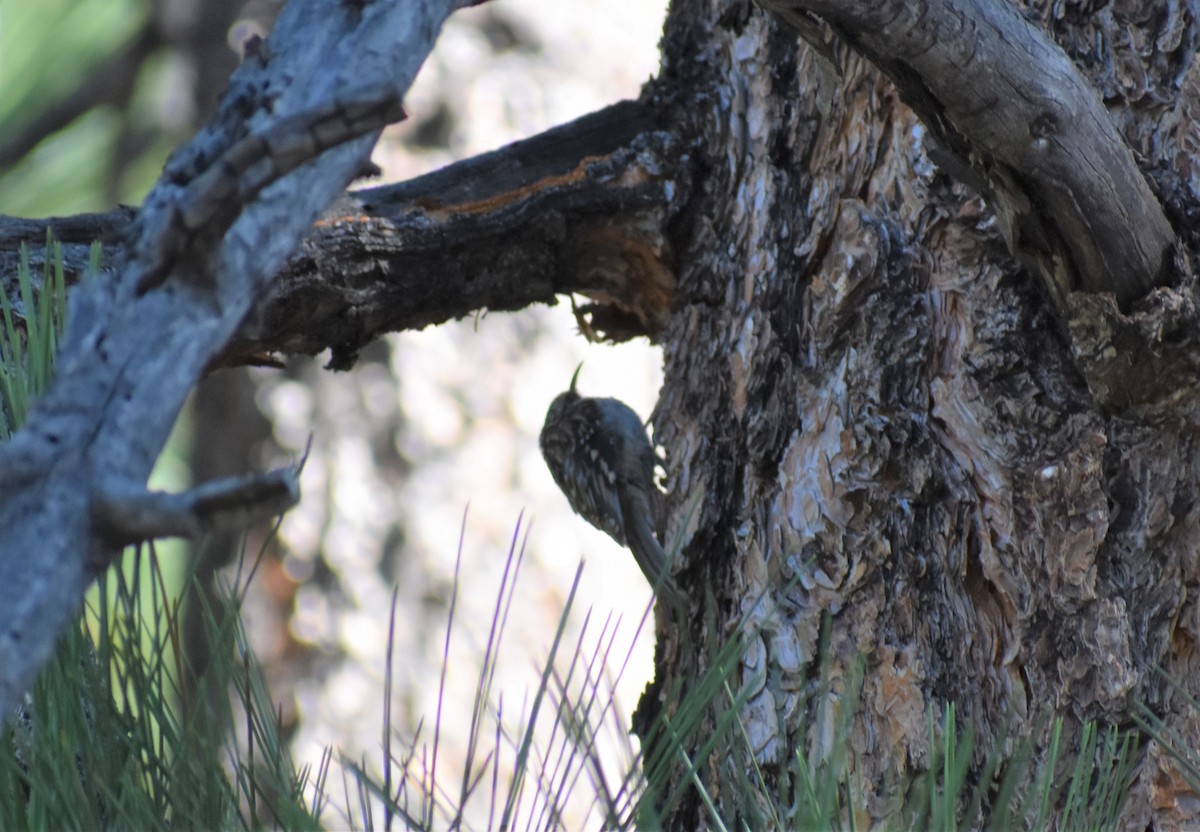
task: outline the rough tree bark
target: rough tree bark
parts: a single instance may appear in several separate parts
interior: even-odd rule
[[[331,346],[340,366],[378,332],[585,291],[595,299],[591,322],[615,337],[649,333],[665,345],[666,381],[654,424],[667,456],[671,538],[684,540],[678,578],[696,612],[687,622],[662,622],[657,681],[640,706],[644,718],[666,707],[661,693],[694,679],[734,624],[749,616],[743,679],[754,686],[745,714],[756,760],[728,755],[702,769],[725,821],[737,827],[766,796],[719,788],[730,768],[764,771],[769,789],[785,791],[794,750],[824,751],[803,727],[802,714],[828,711],[809,675],[822,627],[829,636],[833,700],[850,664],[865,655],[868,669],[850,743],[863,816],[885,818],[898,781],[930,762],[926,714],[953,701],[986,745],[1005,727],[1029,732],[1042,716],[1064,716],[1069,744],[1085,719],[1125,728],[1144,702],[1187,741],[1200,746],[1200,718],[1153,669],[1158,664],[1195,696],[1200,473],[1197,461],[1195,259],[1200,248],[1196,162],[1197,11],[1183,4],[879,2],[676,0],[666,21],[662,70],[637,105],[623,105],[555,133],[561,155],[517,149],[397,188],[354,195],[333,208],[284,270],[273,300],[242,327],[226,356]],[[1150,742],[1125,812],[1129,827],[1183,828],[1200,821],[1168,755]],[[671,826],[692,829],[703,820],[696,801],[679,806]],[[479,169],[516,171],[512,180],[478,183]],[[89,219],[83,226],[120,226],[121,217]]]
[[[1200,718],[1153,670],[1159,663],[1195,696],[1197,521],[1195,234],[1196,9],[1173,3],[1142,5],[938,2],[774,2],[775,16],[741,3],[679,0],[668,17],[659,94],[693,144],[704,177],[676,235],[679,290],[664,342],[666,381],[655,420],[677,517],[695,500],[701,507],[685,536],[682,585],[712,590],[720,626],[692,631],[700,646],[660,638],[660,690],[696,677],[729,624],[748,614],[751,625],[743,678],[756,687],[746,709],[756,760],[777,792],[787,794],[794,753],[829,754],[827,733],[806,734],[802,716],[827,714],[849,695],[842,685],[851,662],[866,656],[866,679],[850,742],[863,817],[886,817],[898,780],[930,762],[927,714],[953,702],[989,748],[1006,724],[1028,734],[1047,714],[1066,717],[1069,743],[1086,719],[1128,728],[1136,703],[1145,702],[1194,746],[1200,739]],[[1124,816],[1130,828],[1180,828],[1200,822],[1167,754],[1150,743]],[[706,771],[727,821],[750,818],[768,796],[719,789],[749,759],[725,759]],[[833,691],[821,702],[811,666],[823,625],[828,630]],[[696,803],[674,817],[682,829],[700,823],[704,810]]]

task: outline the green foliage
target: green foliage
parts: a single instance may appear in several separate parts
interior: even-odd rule
[[[217,657],[200,683],[216,690],[234,689],[235,702],[182,704],[181,614],[177,583],[165,580],[154,547],[138,549],[129,569],[114,569],[103,575],[78,628],[66,633],[11,723],[11,752],[0,754],[0,829],[255,829],[267,824],[293,829],[318,828],[318,815],[306,805],[307,773],[297,773],[281,740],[275,714],[242,629],[237,595],[223,597],[221,615],[207,614],[208,637]],[[61,248],[50,240],[50,256],[38,282],[33,279],[27,253],[22,249],[17,280],[18,308],[0,292],[0,429],[6,439],[27,415],[31,401],[45,389],[53,372],[56,340],[65,324],[66,297]],[[246,727],[246,743],[210,730],[211,725],[232,725],[235,705]],[[92,247],[92,271],[96,270],[100,249]]]
[[[540,828],[561,826],[569,815],[569,798],[580,788],[592,809],[585,828],[654,830],[690,799],[700,807],[701,824],[714,829],[857,830],[862,790],[851,768],[850,741],[865,671],[863,659],[834,674],[824,645],[816,657],[816,680],[800,732],[807,742],[794,750],[782,780],[760,769],[744,718],[751,693],[762,687],[752,676],[735,685],[748,642],[737,634],[718,647],[706,663],[708,670],[686,691],[677,689],[665,698],[669,705],[647,733],[641,759],[630,747],[625,768],[614,777],[599,761],[603,725],[592,714],[608,712],[619,730],[626,722],[597,669],[611,663],[610,644],[602,641],[585,653],[582,635],[564,672],[553,668],[563,648],[561,623],[527,710],[522,709],[515,733],[503,719],[503,705],[490,702],[495,656],[512,598],[507,571],[508,595],[498,599],[488,650],[479,674],[472,712],[469,763],[448,785],[436,769],[441,724],[458,721],[439,707],[433,723],[433,749],[416,739],[397,742],[390,727],[385,729],[385,773],[369,775],[365,764],[351,764],[359,816],[344,819],[349,828],[374,829],[377,821],[367,809],[373,799],[385,803],[384,828],[399,820],[408,829],[467,828]],[[1044,829],[1054,819],[1059,829],[1084,830],[1113,827],[1131,785],[1137,749],[1133,735],[1085,723],[1078,732],[1078,745],[1067,754],[1062,745],[1063,721],[1053,722],[1051,747],[1036,759],[1034,739],[1009,739],[1005,730],[980,753],[973,731],[961,728],[952,702],[939,714],[929,710],[930,769],[876,796],[894,806],[888,828],[913,830]],[[554,737],[552,748],[534,753],[538,736]],[[468,811],[473,801],[495,810],[481,817]],[[520,811],[527,783],[534,787],[528,810]],[[565,682],[582,669],[581,685],[573,688]],[[548,716],[540,705],[549,699],[556,706]],[[534,725],[545,715],[548,724],[537,734]],[[750,632],[746,621],[734,633]],[[449,644],[454,612],[445,635]]]
[[[137,32],[150,11],[147,0],[39,0],[38,4],[4,0],[0,5],[0,72],[5,79],[5,94],[0,102],[0,121],[7,130],[27,119],[47,102],[69,94]]]
[[[988,830],[1002,830],[1012,828],[1043,829],[1052,817],[1057,817],[1056,828],[1064,830],[1087,830],[1114,828],[1130,789],[1137,760],[1138,745],[1135,733],[1122,732],[1112,725],[1102,732],[1095,722],[1087,721],[1078,730],[1078,746],[1065,755],[1061,743],[1064,724],[1062,718],[1056,718],[1051,725],[1052,741],[1043,758],[1031,766],[1033,743],[1031,738],[1019,741],[1015,752],[1005,765],[1006,770],[992,814],[984,819]],[[1003,734],[993,745],[985,764],[985,786],[999,766],[998,753],[1006,741]],[[971,805],[979,807],[981,795],[977,795]]]
[[[0,100],[0,147],[25,150],[25,132],[35,127],[37,144],[18,160],[6,159],[0,178],[0,213],[29,217],[105,209],[115,201],[138,202],[155,178],[173,142],[167,135],[164,109],[171,98],[164,85],[171,76],[167,62],[150,58],[139,69],[128,108],[114,65],[120,52],[143,37],[152,13],[150,0],[0,0],[0,75],[5,81],[5,94]]]
[[[35,284],[30,268],[28,251],[22,243],[16,284],[21,300],[20,310],[14,309],[6,291],[0,293],[0,313],[3,319],[3,330],[0,334],[0,440],[7,440],[18,425],[23,422],[31,402],[44,391],[53,372],[57,341],[63,329],[66,313],[66,293],[61,245],[47,237],[48,255],[42,269],[40,280]],[[96,268],[99,256],[99,246],[92,246],[92,268]]]
[[[677,703],[672,712],[661,713],[646,736],[647,752],[644,769],[647,798],[638,808],[639,826],[655,828],[678,807],[689,791],[694,790],[708,814],[708,819],[717,828],[724,828],[724,823],[709,792],[709,783],[716,777],[728,782],[738,782],[745,776],[739,766],[712,773],[707,762],[715,755],[728,764],[734,760],[722,751],[746,736],[741,714],[755,685],[748,683],[736,694],[732,689],[732,682],[739,670],[746,647],[742,636],[734,636],[717,649],[706,671],[685,695],[678,687],[666,701]],[[695,754],[689,754],[687,748],[696,748]]]
[[[821,828],[834,829],[854,829],[853,803],[848,800],[853,791],[849,775],[849,738],[861,691],[864,662],[860,660],[851,665],[841,685],[835,690],[831,680],[828,662],[828,645],[825,641],[819,655],[820,669],[813,710],[808,714],[810,726],[832,725],[832,732],[808,731],[810,738],[808,752],[803,747],[795,750],[792,771],[792,804],[787,808],[795,829]]]
[[[1165,751],[1177,763],[1180,776],[1195,794],[1200,794],[1200,749],[1195,748],[1178,730],[1168,724],[1146,704],[1140,702],[1133,717],[1139,727]],[[1170,675],[1159,665],[1153,668],[1169,691],[1187,706],[1187,714],[1200,714],[1200,701],[1188,691],[1188,686]]]
[[[796,734],[806,739],[792,750],[790,766],[779,776],[761,770],[744,720],[747,691],[761,687],[754,678],[744,680],[739,694],[733,690],[731,668],[740,669],[742,640],[736,638],[722,648],[709,676],[680,699],[673,725],[708,725],[711,734],[692,758],[681,749],[695,747],[695,732],[675,733],[658,760],[676,755],[685,773],[682,778],[647,759],[643,792],[649,800],[663,793],[662,783],[678,782],[677,791],[654,807],[666,813],[677,807],[683,783],[693,788],[711,829],[735,829],[734,818],[721,815],[717,797],[706,784],[719,783],[724,811],[736,807],[738,829],[858,830],[864,802],[849,750],[865,669],[863,658],[834,673],[829,663],[828,643],[823,642],[815,659],[815,682]],[[1051,747],[1035,759],[1039,730],[1024,739],[1011,738],[1006,728],[981,751],[972,730],[959,728],[955,705],[949,702],[939,715],[929,709],[929,767],[924,773],[875,790],[874,798],[894,807],[887,828],[914,830],[1042,830],[1052,822],[1063,831],[1114,828],[1132,783],[1138,750],[1135,734],[1086,723],[1079,727],[1077,745],[1067,753],[1062,746],[1064,722],[1057,718],[1051,726]],[[657,828],[657,817],[649,805],[641,806],[642,828]],[[723,766],[715,780],[696,760],[722,760]],[[712,682],[720,678],[720,695],[715,697]]]
[[[32,689],[13,729],[13,754],[0,754],[0,829],[255,829],[267,825],[291,829],[318,829],[319,817],[304,800],[310,786],[306,772],[297,774],[284,744],[260,672],[247,647],[235,595],[223,598],[223,615],[207,615],[208,634],[221,661],[213,661],[201,685],[236,691],[234,701],[193,702],[181,709],[179,653],[181,609],[164,584],[152,546],[138,553],[149,561],[149,569],[112,570],[101,578],[100,608],[90,610],[84,624],[68,633]],[[232,725],[235,711],[241,714],[249,740],[243,743],[209,730],[213,724]],[[225,713],[208,713],[214,706]]]

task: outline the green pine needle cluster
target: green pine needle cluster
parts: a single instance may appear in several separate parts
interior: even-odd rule
[[[5,274],[0,299],[3,329],[0,333],[0,441],[6,441],[25,418],[31,401],[45,390],[53,371],[57,342],[62,333],[66,315],[66,297],[62,247],[48,235],[45,258],[39,280],[35,281],[30,267],[28,249],[21,244],[16,285],[20,298],[20,309],[14,309],[8,291],[11,276]],[[99,245],[92,247],[92,270],[97,268],[100,252]]]

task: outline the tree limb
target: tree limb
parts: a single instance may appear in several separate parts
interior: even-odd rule
[[[360,169],[378,134],[379,111],[361,112],[363,102],[398,100],[432,47],[444,18],[462,3],[434,0],[355,3],[316,0],[288,4],[271,35],[235,73],[217,114],[195,139],[174,155],[128,231],[129,244],[112,279],[90,281],[72,290],[55,382],[31,413],[28,424],[0,449],[0,523],[6,531],[0,545],[0,714],[9,712],[65,627],[74,621],[84,591],[96,571],[119,554],[119,546],[99,532],[97,497],[142,489],[189,390],[269,290],[272,278],[316,219]],[[291,151],[306,142],[315,159],[287,173],[300,159]],[[291,124],[293,140],[280,141],[279,124]],[[349,138],[349,142],[322,153],[324,146]]]
[[[484,310],[511,311],[536,303],[553,303],[558,294],[582,293],[598,302],[585,308],[594,327],[613,339],[659,332],[674,293],[674,267],[667,229],[689,197],[690,173],[676,139],[660,129],[652,111],[641,102],[623,101],[546,132],[404,183],[349,192],[328,208],[275,278],[271,296],[218,357],[219,364],[237,364],[270,352],[314,354],[331,347],[333,368],[351,367],[360,348],[386,332],[421,328]],[[36,221],[0,217],[0,248],[14,249],[19,240],[40,248],[48,226],[67,243],[67,271],[81,271],[87,257],[86,242],[99,236],[118,242],[126,215],[118,213]],[[15,273],[15,267],[0,254],[0,272]],[[110,245],[108,259],[120,260],[122,248]],[[15,285],[8,292],[15,308],[21,308]]]
[[[982,192],[990,201],[1013,253],[1044,278],[1061,311],[1070,291],[1112,292],[1124,308],[1164,280],[1174,233],[1095,89],[1055,43],[1011,3],[973,0],[759,0],[806,37],[814,37],[811,15],[816,14],[885,73],[949,154],[951,172]]]
[[[274,471],[213,480],[179,494],[151,491],[124,483],[114,483],[112,491],[105,491],[105,483],[97,483],[93,497],[93,516],[98,534],[118,551],[120,547],[164,537],[198,538],[204,534],[217,531],[243,529],[255,522],[280,515],[299,501],[298,473],[291,469],[279,469]],[[109,564],[96,564],[101,569]]]
[[[388,331],[421,328],[482,310],[513,311],[537,302],[553,303],[556,294],[584,293],[604,302],[622,320],[609,326],[609,335],[656,334],[663,325],[674,290],[674,273],[667,226],[686,199],[687,188],[676,143],[668,133],[658,132],[640,103],[623,102],[546,133],[402,184],[350,193],[326,213],[278,278],[278,285],[261,318],[245,327],[230,351],[316,352],[332,346],[334,368],[350,367],[359,348]]]

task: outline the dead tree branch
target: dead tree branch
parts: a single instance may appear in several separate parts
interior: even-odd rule
[[[327,209],[275,278],[270,296],[217,358],[220,364],[242,363],[266,353],[313,354],[331,348],[334,368],[352,366],[359,349],[387,332],[421,328],[482,311],[512,311],[537,303],[553,303],[557,295],[579,293],[593,298],[590,324],[612,339],[659,332],[674,293],[674,266],[668,228],[688,199],[690,176],[679,142],[660,128],[647,105],[626,100],[541,134],[407,182],[346,193]],[[15,243],[24,242],[35,252],[43,245],[47,226],[66,244],[67,272],[82,271],[89,239],[105,239],[108,260],[123,258],[123,229],[131,216],[123,209],[106,214],[44,220],[0,219],[0,272],[15,273]],[[21,308],[15,284],[7,288],[11,302]]]
[[[332,347],[334,368],[351,366],[359,349],[385,332],[421,328],[482,310],[511,311],[577,291],[605,304],[603,327],[611,337],[658,333],[674,294],[674,268],[667,227],[685,200],[687,189],[677,144],[668,133],[658,132],[641,105],[626,101],[541,135],[402,184],[350,193],[327,212],[280,275],[277,288],[260,319],[247,325],[231,347],[231,352],[272,350],[309,354]]]
[[[151,491],[139,486],[129,488],[123,492],[94,494],[93,513],[100,536],[115,546],[123,546],[165,537],[181,537],[196,538],[215,531],[243,529],[255,522],[280,515],[299,501],[298,473],[289,469],[279,469],[262,474],[253,474],[210,481],[180,494]]]
[[[383,123],[399,114],[396,105],[431,48],[443,22],[461,1],[358,3],[326,1],[288,4],[268,42],[259,44],[235,75],[216,115],[197,137],[174,155],[125,236],[129,242],[111,279],[90,281],[71,291],[67,330],[61,343],[56,381],[35,408],[26,427],[0,450],[0,523],[6,531],[0,546],[0,713],[8,713],[65,628],[75,619],[86,585],[121,552],[111,534],[113,494],[127,505],[135,503],[188,392],[269,291],[271,280],[315,220],[362,167]]]

